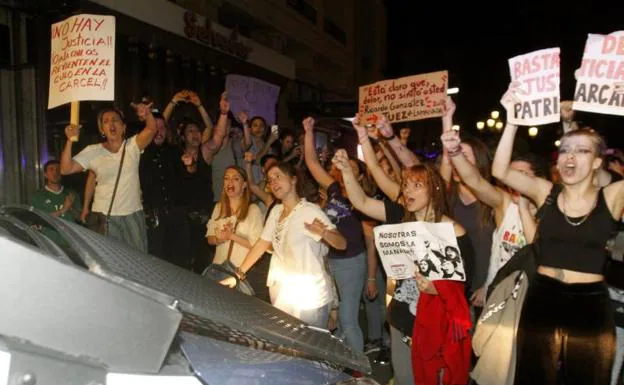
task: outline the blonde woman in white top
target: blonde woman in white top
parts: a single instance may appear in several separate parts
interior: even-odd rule
[[[224,175],[223,190],[220,199],[213,211],[211,218],[207,224],[206,236],[209,244],[216,246],[216,252],[213,263],[222,265],[228,258],[230,252],[229,258],[234,266],[239,267],[247,254],[261,234],[263,226],[263,216],[258,206],[250,202],[250,194],[247,183],[247,176],[244,170],[236,166],[230,166],[226,168]]]
[[[336,229],[324,212],[317,206],[304,200],[297,191],[301,184],[294,167],[291,163],[281,162],[268,169],[268,182],[276,199],[281,201],[271,212],[261,235],[236,272],[241,280],[268,248],[272,246],[273,251],[267,284],[270,290],[271,301],[274,306],[313,326],[327,328],[330,306],[333,299],[333,283],[325,265],[324,259],[328,251],[328,246],[341,250],[346,248],[346,240]],[[233,287],[236,283],[233,278],[222,280],[222,284]]]

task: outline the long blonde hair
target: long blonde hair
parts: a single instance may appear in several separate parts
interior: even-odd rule
[[[242,200],[241,204],[236,215],[238,221],[241,221],[245,220],[248,214],[250,203],[251,198],[250,193],[248,186],[244,188]],[[225,182],[223,188],[219,202],[220,208],[219,218],[227,218],[235,214],[232,211],[229,198],[225,190]],[[226,168],[224,173],[224,177],[228,170],[235,170],[247,184],[247,175],[245,171],[241,168],[235,165],[231,165]]]

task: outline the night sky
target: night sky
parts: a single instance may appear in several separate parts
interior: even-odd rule
[[[454,120],[465,130],[488,141],[496,142],[497,134],[478,132],[475,125],[477,121],[487,119],[489,112],[495,109],[504,114],[504,110],[498,101],[509,85],[508,58],[546,48],[561,47],[561,96],[563,100],[572,99],[575,85],[574,72],[580,65],[583,50],[588,33],[606,34],[624,29],[624,1],[593,2],[551,1],[533,5],[529,2],[505,1],[505,11],[499,1],[493,6],[482,5],[475,2],[458,6],[450,2],[434,1],[429,3],[410,0],[389,0],[388,5],[388,49],[387,78],[392,78],[447,69],[450,75],[449,87],[460,87],[460,94],[453,96],[458,108]],[[604,133],[611,147],[624,147],[624,117],[579,113],[577,118]],[[531,140],[526,134],[526,128],[520,134],[525,140],[524,145],[536,152],[545,153],[554,150],[554,141],[560,134],[558,125],[541,126],[539,135]],[[440,119],[431,119],[410,124],[428,139],[419,144],[431,149],[432,143],[440,136]]]

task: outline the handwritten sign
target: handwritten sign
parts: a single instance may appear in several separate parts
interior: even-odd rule
[[[606,35],[589,34],[586,44],[581,66],[576,72],[577,83],[574,98],[573,109],[591,112],[624,116],[624,30]]]
[[[260,116],[264,118],[269,126],[276,122],[276,106],[280,92],[280,87],[272,84],[252,77],[231,74],[226,76],[226,88],[232,111],[235,115],[242,111],[246,111],[249,115],[249,117]]]
[[[453,226],[450,222],[448,223],[408,222],[399,224],[378,226],[374,229],[375,243],[387,275],[394,279],[404,279],[413,277],[415,271],[419,271],[424,276],[431,280],[449,280],[466,281],[465,271]]]
[[[87,14],[83,14],[71,17],[58,23],[53,24],[51,30],[51,60],[48,109],[73,101],[92,100],[114,100],[115,38],[115,17]]]
[[[386,80],[363,86],[359,88],[359,113],[362,120],[367,124],[375,124],[384,114],[390,123],[410,121],[443,116],[448,80],[448,71],[441,71],[390,80]]]
[[[511,78],[511,87],[515,88],[516,101],[506,106],[507,110],[507,119],[510,123],[518,125],[541,125],[560,121],[560,48],[551,48],[536,51],[509,59],[509,63]]]

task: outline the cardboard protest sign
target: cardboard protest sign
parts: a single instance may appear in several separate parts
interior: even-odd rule
[[[51,59],[48,109],[74,101],[91,100],[114,100],[115,56],[115,17],[89,14],[83,14],[70,17],[63,21],[53,24],[51,28]]]
[[[435,117],[441,117],[444,113],[445,98],[448,85],[448,71],[440,71],[431,73],[416,75],[397,79],[380,81],[372,84],[359,87],[359,109],[360,119],[366,124],[375,124],[384,114],[390,123],[410,121]]]
[[[576,72],[577,83],[575,93],[573,106],[575,110],[624,116],[624,31],[619,31],[607,35],[589,34],[586,44],[581,66]]]
[[[510,89],[514,90],[515,99],[513,103],[506,105],[508,122],[518,125],[541,125],[560,121],[560,48],[550,48],[536,51],[509,59],[509,65],[511,77],[511,84]]]
[[[226,78],[226,88],[228,95],[228,99],[231,104],[231,109],[236,117],[240,111],[246,111],[250,118],[256,116],[260,116],[264,118],[269,126],[276,122],[276,106],[280,92],[280,87],[264,81],[251,77],[229,74]]]
[[[399,224],[378,226],[374,229],[375,243],[387,275],[394,279],[406,279],[414,276],[414,272],[418,270],[422,275],[431,280],[450,280],[465,281],[466,277],[462,259],[452,223],[408,222]]]

